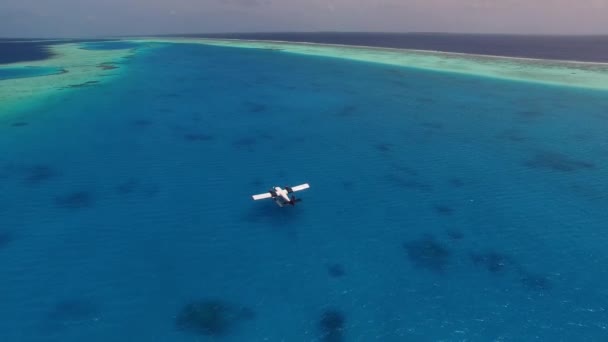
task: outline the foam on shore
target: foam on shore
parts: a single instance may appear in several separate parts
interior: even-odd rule
[[[401,49],[306,43],[219,39],[191,38],[147,38],[143,41],[149,41],[171,43],[193,43],[240,48],[271,49],[289,53],[347,59],[443,72],[448,72],[518,81],[602,90],[608,90],[608,63],[596,63],[532,59],[465,54]]]
[[[118,64],[135,53],[134,49],[112,50],[90,50],[82,49],[79,43],[69,43],[49,46],[54,57],[45,60],[22,62],[0,65],[0,68],[12,69],[10,68],[34,67],[57,68],[62,72],[49,75],[23,78],[15,78],[0,80],[0,114],[33,106],[51,98],[55,95],[78,88],[91,86],[108,81],[119,74],[120,68]]]

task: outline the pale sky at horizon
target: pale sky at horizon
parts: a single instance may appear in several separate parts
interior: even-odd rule
[[[445,32],[543,34],[608,34],[608,0],[384,0],[200,0],[5,0],[0,0],[0,37],[86,37],[90,36],[189,33],[283,31],[370,31],[403,32]]]

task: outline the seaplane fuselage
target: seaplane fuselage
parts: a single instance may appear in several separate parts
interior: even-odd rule
[[[270,191],[275,193],[277,195],[273,197],[278,206],[282,206],[281,207],[288,204],[292,204],[293,200],[289,197],[289,193],[287,190],[277,186],[278,187],[275,187]]]

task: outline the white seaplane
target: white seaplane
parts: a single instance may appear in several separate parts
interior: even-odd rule
[[[286,186],[284,190],[280,187],[274,187],[265,193],[254,195],[252,196],[253,200],[259,200],[263,199],[272,198],[278,206],[282,207],[286,205],[290,205],[295,206],[296,202],[300,201],[300,199],[296,199],[293,194],[290,198],[288,194],[290,194],[297,191],[301,191],[310,188],[309,183],[303,184],[291,187]]]

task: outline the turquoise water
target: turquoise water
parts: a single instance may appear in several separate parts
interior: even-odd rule
[[[469,77],[333,59],[285,54],[277,51],[185,45],[170,45],[141,52],[120,69],[125,73],[119,81],[75,89],[55,103],[26,113],[0,116],[0,303],[0,340],[5,341],[371,341],[530,341],[604,341],[608,335],[607,289],[608,155],[608,101],[605,93]],[[250,196],[274,185],[293,185],[305,182],[312,184],[295,208],[279,208],[271,202],[252,202]]]
[[[30,77],[43,76],[61,73],[63,71],[59,68],[47,67],[11,67],[9,68],[0,68],[0,80],[12,79],[19,78]]]
[[[88,42],[82,43],[82,48],[86,50],[112,50],[123,49],[134,48],[139,45],[136,43],[124,41],[96,41],[94,42]]]

